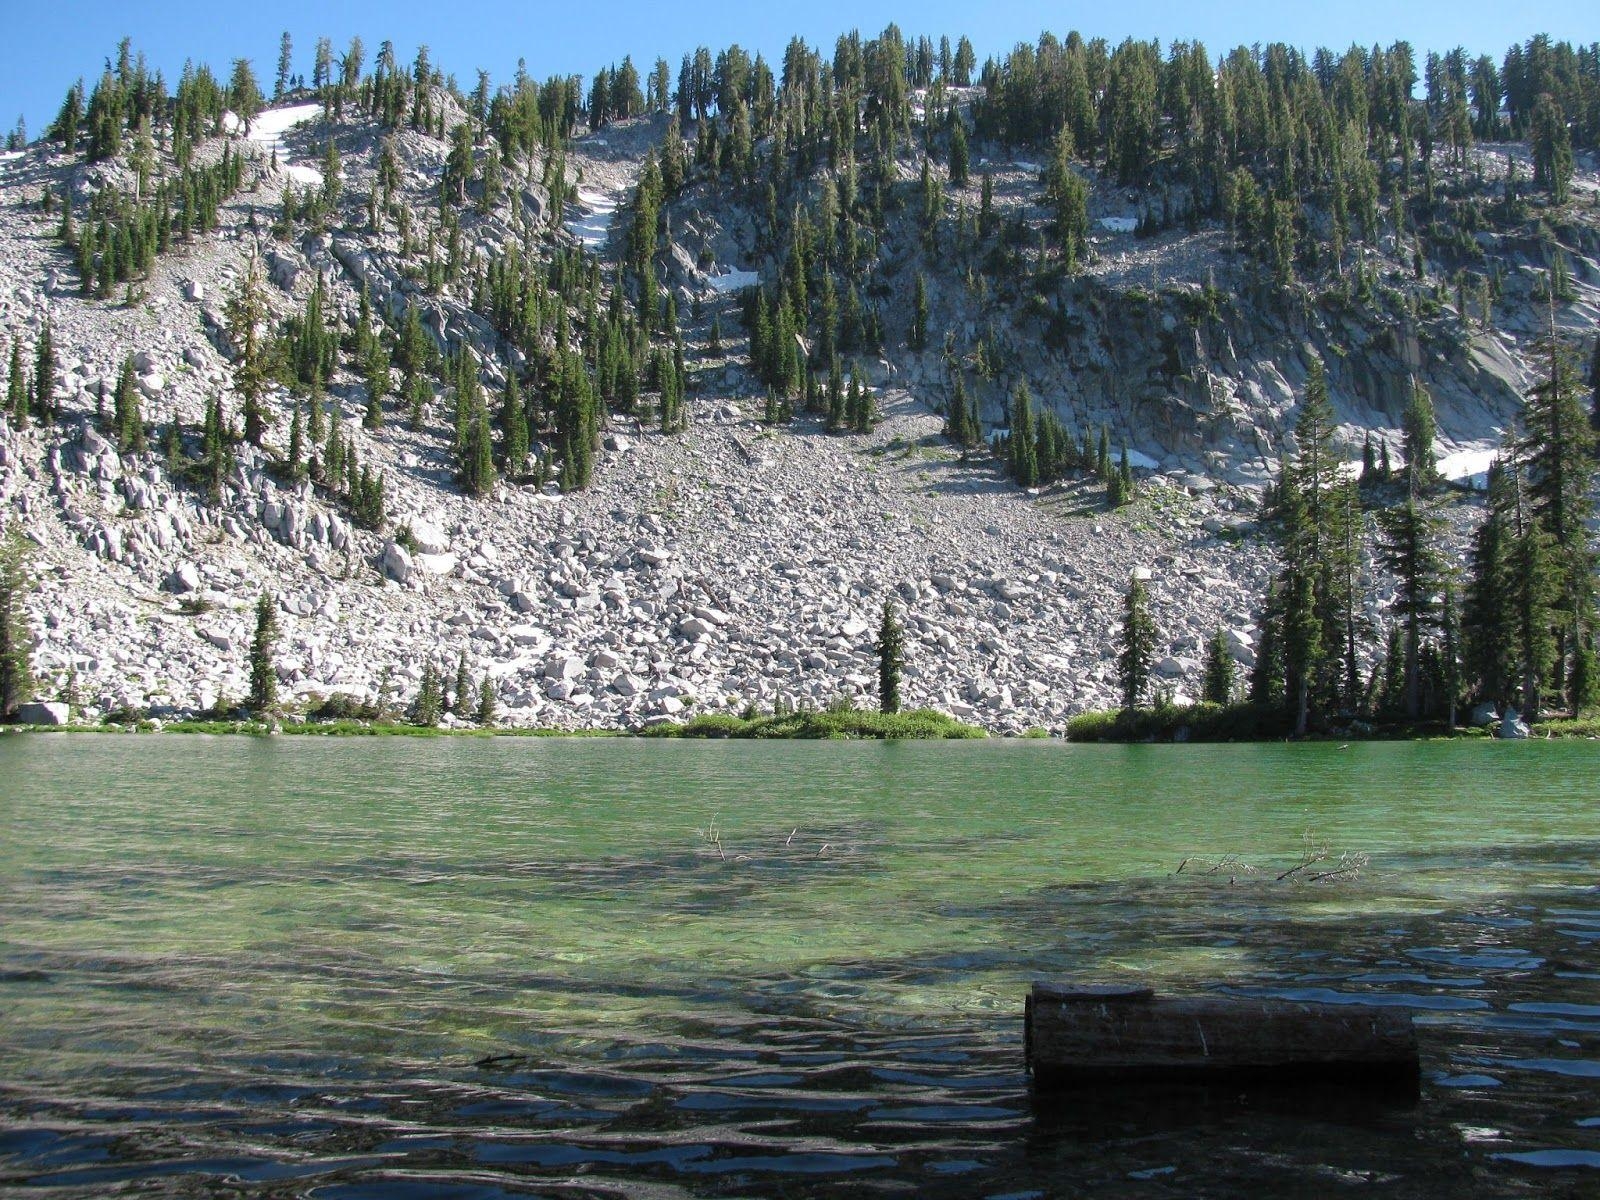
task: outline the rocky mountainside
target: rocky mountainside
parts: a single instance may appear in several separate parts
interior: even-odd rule
[[[29,611],[41,696],[72,696],[88,710],[184,714],[240,701],[248,687],[246,656],[257,597],[270,592],[280,607],[279,694],[294,704],[339,695],[408,699],[430,664],[492,679],[502,720],[515,725],[632,727],[693,712],[871,698],[877,614],[885,597],[898,601],[909,629],[905,698],[1005,732],[1060,727],[1072,712],[1115,704],[1116,631],[1130,572],[1148,579],[1161,646],[1155,673],[1179,698],[1197,694],[1202,641],[1219,625],[1246,664],[1273,553],[1253,521],[1290,430],[1311,354],[1325,359],[1344,435],[1354,454],[1370,430],[1393,448],[1413,378],[1432,390],[1447,473],[1471,476],[1516,418],[1544,321],[1551,254],[1562,255],[1570,288],[1554,319],[1587,336],[1600,314],[1600,200],[1595,163],[1580,161],[1567,218],[1543,240],[1483,232],[1475,242],[1498,267],[1499,290],[1488,320],[1450,290],[1448,262],[1424,264],[1445,298],[1430,308],[1284,304],[1213,221],[1141,236],[1130,230],[1158,200],[1092,172],[1086,265],[1055,300],[1020,293],[1003,262],[904,249],[910,238],[883,237],[876,274],[884,347],[858,360],[879,416],[869,434],[831,435],[814,415],[772,425],[747,358],[737,287],[781,270],[752,196],[698,181],[670,206],[666,279],[682,318],[688,386],[683,430],[663,434],[636,415],[607,414],[592,482],[567,492],[545,477],[498,482],[483,499],[463,494],[452,469],[452,386],[431,386],[412,429],[394,398],[381,428],[365,428],[367,383],[345,363],[327,381],[328,407],[365,468],[384,480],[386,520],[368,529],[332,489],[282,472],[299,401],[280,381],[267,388],[263,446],[241,442],[214,497],[158,448],[165,426],[198,431],[214,396],[237,414],[237,347],[228,306],[255,261],[266,276],[270,331],[302,310],[320,279],[331,319],[353,328],[363,294],[394,330],[414,311],[441,351],[475,347],[491,395],[525,364],[474,306],[471,287],[421,279],[417,233],[369,216],[364,200],[381,188],[424,229],[450,172],[450,139],[292,101],[196,145],[196,162],[241,155],[244,179],[209,230],[157,257],[146,278],[105,299],[87,295],[43,195],[70,196],[81,222],[97,194],[136,190],[134,169],[40,142],[0,164],[0,330],[29,354],[47,323],[56,358],[55,423],[0,423],[0,511],[34,543]],[[515,250],[542,259],[579,244],[609,264],[620,260],[632,190],[669,126],[655,115],[618,122],[530,160],[493,195],[461,207],[451,254],[484,268]],[[1002,368],[975,382],[985,420],[1004,425],[1007,384],[1020,376],[1076,429],[1105,427],[1138,467],[1138,500],[1114,511],[1088,476],[1022,490],[987,453],[964,454],[941,437],[950,359],[980,341]],[[1002,221],[1042,226],[1037,166],[992,146],[984,158]],[[274,231],[287,189],[321,190],[332,143],[342,188],[331,219]],[[118,449],[106,412],[130,355],[150,449]],[[934,344],[909,348],[910,288],[924,277]],[[1526,147],[1487,143],[1454,170],[1493,176]],[[1369,256],[1377,280],[1411,271],[1397,240]],[[951,209],[978,208],[977,182],[947,192]],[[1368,608],[1378,618],[1393,590],[1375,573]],[[1464,493],[1453,502],[1459,528],[1474,504]]]

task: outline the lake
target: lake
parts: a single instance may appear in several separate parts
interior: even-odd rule
[[[803,743],[25,735],[0,739],[0,1189],[56,1197],[143,1194],[362,1197],[1007,1196],[1596,1195],[1600,1186],[1600,749],[1585,742],[1072,747],[1058,742]],[[1022,1067],[1021,1004],[1031,979],[1135,977],[1163,990],[1396,1004],[1416,1016],[1425,1072],[1421,1102],[1403,1107],[1310,1087],[1268,1097],[1178,1091],[1103,1093],[1033,1106]]]

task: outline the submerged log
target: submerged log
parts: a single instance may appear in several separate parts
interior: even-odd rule
[[[1036,1089],[1047,1090],[1113,1083],[1343,1083],[1415,1096],[1420,1086],[1420,1065],[1416,1037],[1409,1014],[1375,1006],[1317,1004],[1225,996],[1157,997],[1148,988],[1066,987],[1036,983],[1027,999],[1025,1025],[1026,1062]]]

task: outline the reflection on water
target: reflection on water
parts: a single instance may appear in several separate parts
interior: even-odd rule
[[[1079,748],[1052,746],[667,746],[582,742],[308,743],[148,739],[0,738],[0,1092],[0,1189],[55,1197],[136,1194],[357,1197],[1065,1195],[1592,1195],[1600,1188],[1600,911],[1590,749],[1498,746]],[[1031,978],[1133,972],[1159,987],[1405,1007],[1419,1023],[1426,1084],[1418,1105],[1386,1108],[1341,1092],[1093,1094],[1032,1105],[1021,1069],[1021,999]],[[1275,879],[1310,847],[1371,856],[1356,879]],[[1226,871],[1172,873],[1187,856],[1230,863]]]

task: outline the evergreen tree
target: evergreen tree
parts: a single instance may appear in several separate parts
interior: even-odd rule
[[[113,415],[115,440],[120,454],[143,453],[146,448],[146,434],[132,355],[125,357],[115,389]]]
[[[279,634],[275,613],[276,603],[271,594],[263,593],[256,607],[256,623],[249,656],[250,678],[249,710],[258,717],[268,715],[277,705],[277,680],[273,654]]]
[[[55,405],[56,371],[57,367],[51,321],[46,317],[36,347],[34,369],[32,380],[34,395],[33,409],[38,420],[45,425],[53,423],[57,416]]]
[[[1436,486],[1438,478],[1434,449],[1436,426],[1433,403],[1426,389],[1418,382],[1413,382],[1412,394],[1402,419],[1408,490],[1412,496],[1424,495]]]
[[[468,670],[465,651],[462,651],[459,658],[455,679],[454,698],[454,713],[458,718],[467,719],[473,715],[475,699]]]
[[[910,347],[917,352],[926,348],[929,316],[929,304],[925,276],[919,271],[915,278],[913,309],[913,318],[910,333]]]
[[[257,260],[253,255],[241,276],[238,288],[226,305],[227,334],[237,354],[234,366],[234,387],[243,399],[245,440],[256,446],[262,445],[266,423],[261,401],[268,384],[268,373],[261,338],[261,327],[269,315]]]
[[[422,727],[435,727],[439,722],[444,708],[441,683],[438,670],[431,661],[424,665],[418,694],[413,706],[412,723]]]
[[[1547,93],[1540,96],[1532,117],[1530,140],[1534,161],[1534,183],[1549,191],[1553,204],[1562,205],[1569,199],[1574,168],[1574,160],[1570,133],[1561,106],[1553,96]]]
[[[492,728],[496,722],[497,708],[497,694],[490,675],[485,672],[479,687],[476,715],[476,721],[479,726],[485,728]]]
[[[1550,537],[1551,565],[1556,587],[1554,623],[1555,651],[1551,681],[1561,691],[1573,651],[1594,626],[1594,555],[1589,545],[1588,523],[1594,511],[1589,492],[1594,479],[1594,435],[1579,397],[1574,356],[1556,337],[1553,328],[1544,346],[1549,375],[1529,396],[1523,413],[1526,433],[1520,445],[1528,471],[1528,492],[1534,516]]]
[[[9,719],[18,705],[29,699],[33,686],[31,667],[31,639],[24,610],[24,601],[32,587],[27,568],[28,544],[14,521],[0,539],[0,720]]]
[[[969,148],[964,123],[952,112],[950,123],[950,136],[948,154],[948,174],[950,185],[957,187],[965,186],[969,177]]]
[[[901,703],[900,686],[904,655],[904,632],[892,600],[887,599],[883,602],[880,626],[875,646],[878,655],[879,695],[880,712],[891,714],[899,712]]]
[[[1383,535],[1379,548],[1379,560],[1398,579],[1394,609],[1403,628],[1404,678],[1404,713],[1413,721],[1421,715],[1420,668],[1424,637],[1440,622],[1445,563],[1438,546],[1444,525],[1443,519],[1411,495],[1400,507],[1379,513],[1379,524]]]
[[[26,429],[30,422],[30,390],[23,362],[21,338],[12,343],[9,363],[8,384],[6,409],[14,428],[20,431]]]
[[[1157,629],[1149,612],[1147,587],[1136,573],[1131,576],[1125,600],[1117,669],[1123,707],[1127,709],[1138,708],[1147,685],[1156,647]]]
[[[1235,689],[1236,669],[1233,657],[1222,628],[1217,626],[1207,644],[1203,671],[1202,700],[1213,704],[1226,705],[1232,703]]]
[[[284,31],[281,37],[273,99],[275,103],[280,100],[289,87],[292,67],[292,42],[290,32]]]
[[[253,122],[262,110],[263,100],[249,59],[238,58],[233,61],[233,69],[228,92],[228,105],[241,122],[247,136]]]
[[[525,408],[518,383],[516,370],[508,370],[499,421],[502,447],[502,468],[508,479],[517,480],[526,475],[529,452],[529,432]]]
[[[1025,380],[1019,379],[1013,389],[1010,440],[1010,464],[1011,474],[1021,488],[1032,488],[1039,483],[1036,435],[1031,393]]]

